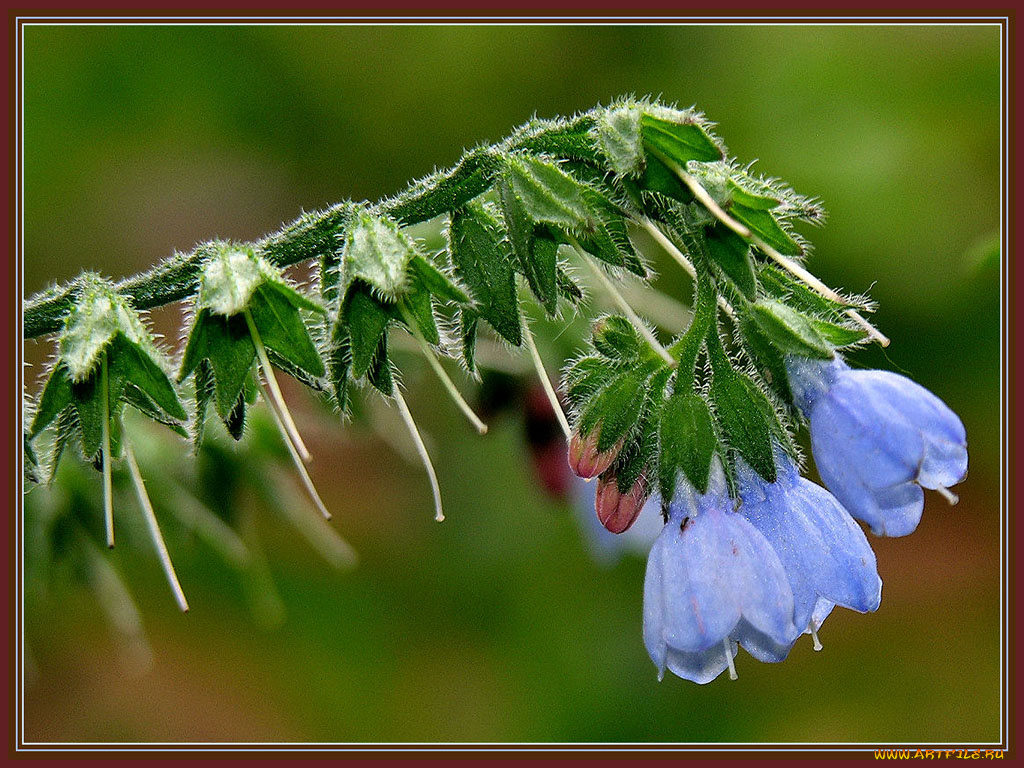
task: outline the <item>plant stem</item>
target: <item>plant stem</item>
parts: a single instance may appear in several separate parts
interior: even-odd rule
[[[637,314],[599,266],[597,266],[575,238],[569,237],[570,240],[583,261],[598,280],[603,288],[609,295],[651,347],[667,364],[674,366],[676,361],[661,344],[647,325]]]
[[[524,339],[536,372],[565,437],[568,443],[572,438],[572,431],[543,363],[536,346],[534,337],[528,321],[524,323]]]
[[[131,446],[127,436],[122,429],[122,440],[125,454],[132,479],[150,534],[156,548],[161,564],[179,607],[184,613],[190,609],[178,579],[157,521]]]
[[[303,460],[307,462],[311,460],[311,456],[302,439],[286,404],[275,376],[264,345],[250,311],[247,307],[243,312],[250,334],[255,346],[260,364],[272,396],[268,401],[277,406],[284,425],[286,436],[294,446]]]
[[[445,388],[450,397],[471,423],[481,436],[488,432],[487,426],[475,413],[462,396],[438,360],[416,324],[415,320],[403,302],[399,302],[398,307],[409,330],[416,340],[431,367]]]
[[[392,394],[395,400],[402,418],[408,429],[427,473],[433,494],[435,509],[435,520],[442,523],[446,518],[443,512],[439,485],[435,471],[419,431],[404,399],[398,387],[394,384]]]
[[[298,472],[303,484],[312,500],[325,519],[331,519],[331,515],[315,488],[303,462],[300,457],[295,446],[292,442],[279,414],[274,408],[270,407],[273,418]],[[270,404],[270,400],[264,387],[260,384],[261,392]]]
[[[112,500],[111,454],[110,433],[110,412],[108,367],[107,352],[103,351],[101,359],[101,378],[102,442],[104,514],[107,546],[112,549],[115,545]]]

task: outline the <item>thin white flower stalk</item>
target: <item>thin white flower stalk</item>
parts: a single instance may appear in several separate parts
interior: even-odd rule
[[[296,447],[289,438],[289,434],[277,410],[272,405],[269,409],[273,417],[275,424],[279,431],[307,492],[314,504],[326,520],[331,519],[332,515],[327,509],[317,491],[299,454]],[[260,384],[261,394],[270,402],[266,389]]]
[[[399,308],[409,330],[415,339],[428,362],[452,400],[474,427],[480,435],[485,435],[489,428],[476,414],[471,407],[465,400],[434,354],[415,321],[404,304],[399,303]]]
[[[597,279],[603,288],[657,354],[670,366],[674,366],[676,362],[669,352],[664,348],[647,325],[639,316],[614,284],[585,252],[581,245],[573,238],[569,238],[584,263],[588,266],[591,272]]]
[[[101,396],[102,418],[102,468],[104,507],[104,514],[107,548],[113,548],[115,544],[114,537],[111,466],[110,413],[109,381],[107,356],[104,352],[101,359]]]
[[[666,236],[662,230],[649,219],[645,217],[638,219],[634,219],[644,230],[648,232],[651,236],[687,273],[692,279],[696,280],[696,271],[692,263],[686,255]],[[723,296],[718,295],[718,304],[730,318],[735,317],[735,312],[732,306]]]
[[[728,664],[729,676],[731,680],[736,680],[738,677],[735,667],[732,651],[729,638],[727,636],[723,641],[725,653]]]
[[[134,453],[126,434],[123,438],[124,452],[137,496],[141,507],[152,539],[165,574],[180,609],[185,613],[189,610],[188,603],[180,584],[171,560],[148,495]]]
[[[427,473],[432,490],[435,508],[435,521],[442,522],[446,519],[443,511],[439,484],[435,471],[419,431],[404,399],[397,385],[394,385],[392,393],[400,413],[413,440],[417,451]]]
[[[940,486],[935,489],[947,502],[951,506],[955,506],[959,501],[959,496],[948,489],[947,487]]]
[[[524,340],[538,377],[567,442],[572,440],[572,431],[544,365],[536,346],[534,337],[528,321],[524,321]]]
[[[740,236],[751,241],[774,261],[824,297],[839,303],[844,303],[842,297],[795,261],[783,255],[744,225],[733,218],[719,206],[699,181],[671,159],[660,154],[660,157],[690,190],[699,201],[722,223]],[[844,312],[859,325],[884,348],[890,344],[890,339],[863,317],[857,310],[850,308]]]
[[[243,313],[256,350],[260,365],[273,399],[267,398],[279,411],[288,440],[295,448],[303,461],[307,462],[311,461],[311,456],[303,441],[285,402],[260,335],[249,310],[245,309]]]

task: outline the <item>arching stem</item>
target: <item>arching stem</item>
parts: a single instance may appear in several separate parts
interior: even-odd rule
[[[101,359],[102,454],[102,467],[105,529],[108,548],[113,548],[115,544],[112,500],[111,453],[110,428],[110,397],[107,354],[104,350]]]

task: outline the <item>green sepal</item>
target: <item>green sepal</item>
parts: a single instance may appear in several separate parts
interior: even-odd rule
[[[266,348],[272,350],[286,360],[315,378],[323,376],[325,371],[323,361],[296,306],[273,283],[267,282],[256,288],[249,303],[249,309],[254,324]]]
[[[187,419],[187,415],[179,400],[175,389],[163,368],[155,362],[145,349],[130,340],[123,333],[117,333],[107,349],[109,378],[129,382],[148,398],[151,403],[172,420],[156,419],[166,424]]]
[[[394,384],[390,361],[388,356],[387,335],[383,334],[381,338],[375,355],[368,371],[368,379],[371,385],[384,395],[390,397],[393,392]]]
[[[592,213],[585,198],[586,187],[552,163],[533,156],[517,155],[508,158],[508,180],[510,189],[521,203],[526,214],[535,223],[552,225],[567,231],[575,232],[586,226],[591,219]]]
[[[626,362],[634,361],[640,358],[645,345],[630,321],[626,318],[618,315],[605,315],[594,322],[592,336],[592,344],[598,352],[611,360]]]
[[[521,270],[535,296],[549,314],[554,315],[557,309],[557,282],[556,278],[557,256],[557,243],[546,238],[542,240],[542,246],[537,247],[536,225],[527,212],[508,179],[503,179],[499,188],[502,212],[512,249]]]
[[[747,316],[742,316],[739,321],[740,338],[743,347],[754,366],[763,379],[779,393],[787,404],[792,405],[793,399],[788,380],[788,376],[783,353],[768,339],[755,321]]]
[[[371,215],[364,212],[354,220],[348,232],[342,255],[342,273],[348,284],[359,278],[387,297],[395,298],[404,291],[407,282],[410,262],[417,253],[416,248],[393,220]]]
[[[678,202],[686,204],[693,202],[694,198],[692,193],[673,171],[658,158],[652,155],[648,155],[644,171],[639,181],[639,189],[659,194]],[[625,188],[629,189],[632,183],[623,179]],[[644,201],[648,203],[644,207],[649,210],[651,206],[649,201]],[[645,196],[640,195],[642,200]]]
[[[587,435],[596,427],[600,425],[597,447],[598,452],[608,451],[621,439],[627,436],[636,425],[641,415],[644,402],[644,382],[646,377],[634,371],[626,371],[621,373],[596,394],[587,405],[582,414],[577,427],[582,435]]]
[[[613,203],[595,190],[586,188],[584,195],[592,214],[579,232],[578,239],[585,250],[596,257],[612,265],[625,267],[641,277],[646,277],[646,271],[631,244],[625,218]]]
[[[478,333],[479,315],[464,309],[459,314],[460,337],[463,361],[469,373],[476,373],[475,351]]]
[[[477,306],[475,310],[507,341],[518,347],[522,342],[522,333],[512,256],[498,220],[489,207],[473,203],[454,212],[447,230],[448,249],[456,275],[464,282]]]
[[[780,205],[780,200],[771,196],[758,194],[748,190],[736,183],[731,177],[728,183],[728,188],[731,196],[734,203],[749,208],[757,210],[772,210]]]
[[[717,161],[723,159],[722,149],[708,134],[700,124],[694,121],[679,122],[662,119],[645,112],[640,119],[642,139],[646,147],[652,148],[665,155],[685,169],[688,162],[692,160],[707,162]]]
[[[641,112],[637,107],[625,106],[619,108],[606,110],[600,115],[596,130],[598,143],[613,171],[621,176],[636,176],[643,170],[645,160],[640,128]]]
[[[801,247],[781,226],[773,214],[769,211],[752,208],[734,202],[728,211],[732,216],[745,225],[766,243],[784,255],[799,255],[803,252]]]
[[[706,229],[705,243],[707,252],[711,260],[744,296],[750,299],[755,297],[757,289],[757,282],[750,254],[750,246],[744,239],[723,225],[717,224]]]
[[[815,318],[810,318],[811,323],[816,331],[832,346],[836,348],[842,348],[857,344],[867,339],[867,333],[863,328],[839,324]]]
[[[227,419],[237,402],[246,378],[256,359],[256,350],[244,316],[239,314],[228,317],[212,313],[209,309],[201,309],[195,318],[189,336],[178,377],[180,382],[194,371],[202,360],[209,360],[213,373],[215,396],[215,407],[222,420]]]
[[[830,359],[833,355],[832,347],[818,331],[810,319],[781,302],[769,299],[763,299],[749,306],[749,313],[767,338],[783,352],[819,359]]]
[[[589,355],[575,359],[565,368],[562,379],[562,388],[571,406],[578,409],[595,394],[610,382],[618,372],[617,366],[608,360],[594,355]]]
[[[410,261],[410,270],[414,279],[418,279],[424,288],[432,295],[443,301],[465,304],[471,300],[468,295],[460,288],[444,273],[422,256],[416,255]]]
[[[379,300],[372,296],[369,289],[361,284],[355,284],[349,291],[343,311],[341,320],[347,329],[347,337],[350,353],[351,373],[354,378],[361,378],[366,374],[378,349],[381,338],[388,324],[394,316]]]
[[[771,437],[777,430],[773,426],[777,419],[770,403],[764,394],[751,379],[728,368],[716,366],[710,389],[710,396],[715,408],[715,415],[729,445],[761,476],[770,482],[774,482],[776,476]]]
[[[766,264],[758,271],[761,284],[771,296],[809,315],[839,322],[843,322],[845,310],[854,304],[838,302],[824,296],[804,284],[788,273],[773,265]]]
[[[662,499],[672,499],[675,492],[679,470],[701,495],[707,491],[712,459],[718,444],[710,409],[702,397],[691,390],[676,393],[666,401],[662,409],[659,428],[659,480]]]
[[[583,289],[562,266],[558,266],[556,270],[556,281],[558,288],[559,295],[564,299],[570,302],[573,306],[578,308],[585,296]]]
[[[228,432],[233,439],[237,441],[241,440],[244,433],[247,405],[247,401],[244,391],[239,394],[239,397],[223,421]]]
[[[67,368],[62,362],[58,361],[54,366],[39,398],[37,408],[28,432],[28,438],[33,439],[41,432],[63,411],[72,403],[72,387]]]
[[[192,440],[192,453],[197,456],[203,442],[208,406],[215,393],[214,375],[209,360],[204,359],[199,362],[194,371],[193,382],[195,405],[193,417],[191,440]]]
[[[440,338],[434,314],[432,301],[430,293],[421,286],[413,286],[404,299],[405,305],[414,323],[428,344],[435,345],[439,344]]]
[[[643,474],[653,484],[654,465],[658,455],[660,410],[664,402],[664,394],[666,386],[673,373],[672,368],[662,367],[651,376],[647,383],[647,390],[642,414],[633,439],[622,451],[613,466],[620,493],[627,493]]]
[[[177,434],[185,438],[189,437],[188,431],[180,422],[184,416],[179,419],[169,417],[166,411],[145,392],[131,383],[125,389],[123,395],[124,402],[134,407],[149,418],[168,427]]]
[[[336,323],[333,329],[330,348],[327,357],[327,364],[328,376],[337,406],[342,413],[348,412],[351,402],[349,391],[351,380],[352,358],[350,328],[343,323]],[[372,355],[368,358],[367,367],[367,372],[372,361]]]

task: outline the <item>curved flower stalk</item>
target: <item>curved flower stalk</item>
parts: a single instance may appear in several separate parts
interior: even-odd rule
[[[793,594],[784,566],[770,544],[754,526],[734,510],[720,462],[715,460],[706,494],[699,494],[683,481],[669,508],[669,519],[650,552],[644,586],[644,642],[662,677],[666,667],[676,675],[702,684],[712,681],[727,668],[735,679],[734,659],[737,643],[757,658],[771,661],[774,649],[791,645],[799,634],[793,623]]]
[[[876,610],[880,602],[882,582],[878,575],[875,556],[863,532],[832,494],[799,474],[799,469],[790,457],[776,448],[777,480],[768,483],[742,461],[738,468],[738,488],[741,501],[740,512],[765,538],[776,552],[786,572],[794,597],[793,621],[797,629],[814,637],[816,649],[820,649],[816,632],[835,604],[863,613]],[[767,661],[781,661],[788,653],[790,646],[765,649]]]
[[[826,486],[853,516],[869,524],[874,534],[895,537],[911,534],[918,526],[923,510],[923,488],[940,491],[952,503],[957,499],[947,489],[965,479],[967,468],[966,434],[961,420],[935,395],[904,376],[880,370],[853,370],[839,357],[826,362],[795,357],[786,359],[795,402],[809,420],[812,450],[817,468]]]

